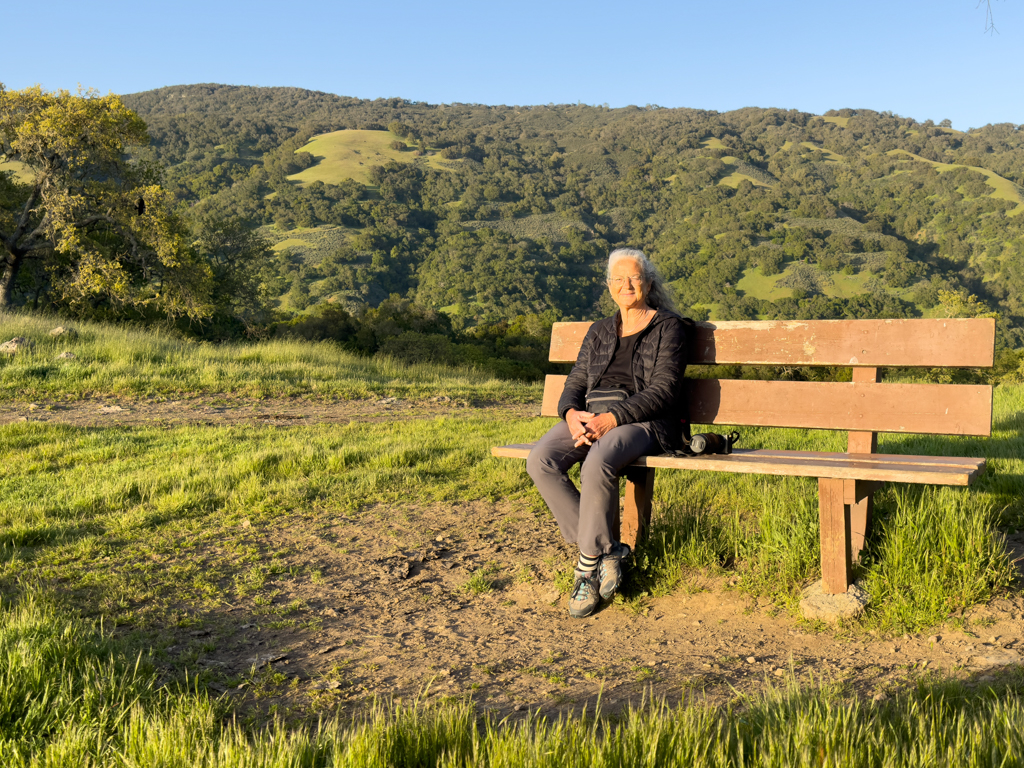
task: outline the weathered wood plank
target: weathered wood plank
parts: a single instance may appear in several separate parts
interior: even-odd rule
[[[844,481],[831,478],[819,478],[819,503],[821,558],[823,590],[826,594],[842,594],[846,592],[851,580],[851,563],[849,507],[844,503]]]
[[[774,456],[826,461],[841,461],[847,459],[853,459],[859,462],[897,464],[902,463],[920,465],[929,465],[959,467],[974,469],[984,466],[986,460],[982,458],[909,455],[899,454],[855,454],[834,452],[790,451],[767,449],[734,449],[735,454],[752,454],[769,457]]]
[[[988,385],[886,384],[873,385],[852,383],[764,381],[711,379],[688,381],[691,423],[822,429],[849,431],[989,436],[991,432],[992,412],[992,387]],[[557,406],[566,376],[547,375],[541,416],[557,416]]]
[[[907,461],[912,457],[879,454],[871,455],[824,454],[825,458],[808,458],[805,452],[736,450],[731,456],[715,455],[689,458],[669,456],[649,456],[638,459],[633,466],[701,471],[709,471],[803,477],[829,477],[853,480],[961,486],[969,485],[985,468],[984,459],[971,459],[971,464],[945,465],[927,462],[916,464]],[[526,459],[533,444],[515,444],[491,448],[491,454],[498,457]]]
[[[563,390],[567,376],[561,375],[549,375],[545,376],[545,384],[541,408],[541,415],[559,417],[557,406]]]
[[[688,362],[693,364],[795,365],[818,366],[989,367],[993,365],[995,323],[991,318],[960,319],[843,320],[720,322],[698,323]],[[591,322],[554,323],[549,358],[552,362],[574,362]]]
[[[801,459],[807,461],[840,462],[852,460],[862,463],[958,467],[968,472],[978,471],[984,468],[986,460],[982,458],[906,455],[898,454],[853,454],[833,452],[790,451],[767,449],[734,449],[733,457],[756,458]],[[533,443],[492,447],[492,455],[510,458],[525,458],[533,446]]]
[[[848,436],[848,453],[873,453],[877,451],[877,432],[849,431]],[[881,382],[881,370],[877,368],[852,368],[852,379],[853,383],[868,384]]]
[[[895,384],[876,385],[851,383],[728,380],[694,380],[689,388],[690,418],[693,423],[887,432],[987,436],[991,434],[992,412],[992,386],[983,385]]]
[[[687,469],[697,471],[722,471],[749,474],[763,474],[785,476],[820,477],[959,486],[967,486],[983,471],[983,467],[973,468],[863,462],[854,460],[816,461],[801,459],[767,458],[735,453],[729,456],[714,455],[686,458],[667,456],[648,456],[637,460],[636,464],[659,468]]]

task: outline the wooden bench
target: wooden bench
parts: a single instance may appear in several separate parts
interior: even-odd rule
[[[994,319],[841,320],[732,322],[701,322],[691,336],[688,365],[851,366],[852,382],[822,382],[704,379],[686,380],[691,424],[819,429],[849,431],[847,453],[737,449],[732,454],[688,458],[665,455],[643,457],[625,470],[626,494],[620,529],[621,540],[634,546],[649,527],[655,469],[767,474],[818,478],[823,590],[829,594],[845,593],[850,585],[852,564],[858,557],[871,527],[873,493],[885,482],[967,486],[984,470],[985,459],[878,454],[878,432],[990,436],[992,420],[992,386],[882,382],[882,367],[992,367],[994,355]],[[554,324],[549,359],[553,362],[575,362],[590,322]],[[555,416],[566,376],[547,375],[540,415]],[[526,459],[532,443],[491,448],[494,456]]]

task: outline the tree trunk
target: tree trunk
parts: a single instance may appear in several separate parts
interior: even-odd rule
[[[4,270],[0,275],[0,311],[10,311],[13,307],[13,291],[16,280],[21,267],[24,261],[24,255],[20,256],[8,253],[8,260],[4,266]]]

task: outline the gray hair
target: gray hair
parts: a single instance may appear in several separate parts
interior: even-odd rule
[[[656,309],[662,308],[678,314],[670,289],[662,280],[655,266],[641,250],[632,248],[620,248],[613,250],[609,256],[607,268],[607,278],[610,279],[612,270],[615,264],[623,260],[630,260],[638,264],[641,277],[650,287],[648,291],[647,300],[648,305]]]

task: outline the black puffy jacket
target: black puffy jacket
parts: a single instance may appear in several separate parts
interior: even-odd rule
[[[681,419],[687,415],[683,382],[687,346],[686,327],[682,318],[669,310],[658,309],[655,316],[641,333],[634,348],[633,361],[634,395],[610,408],[619,425],[650,421],[663,450],[667,452],[682,448]],[[593,323],[583,341],[578,358],[567,379],[558,406],[558,414],[563,419],[569,409],[586,410],[585,394],[595,387],[611,361],[617,346],[617,314]]]

